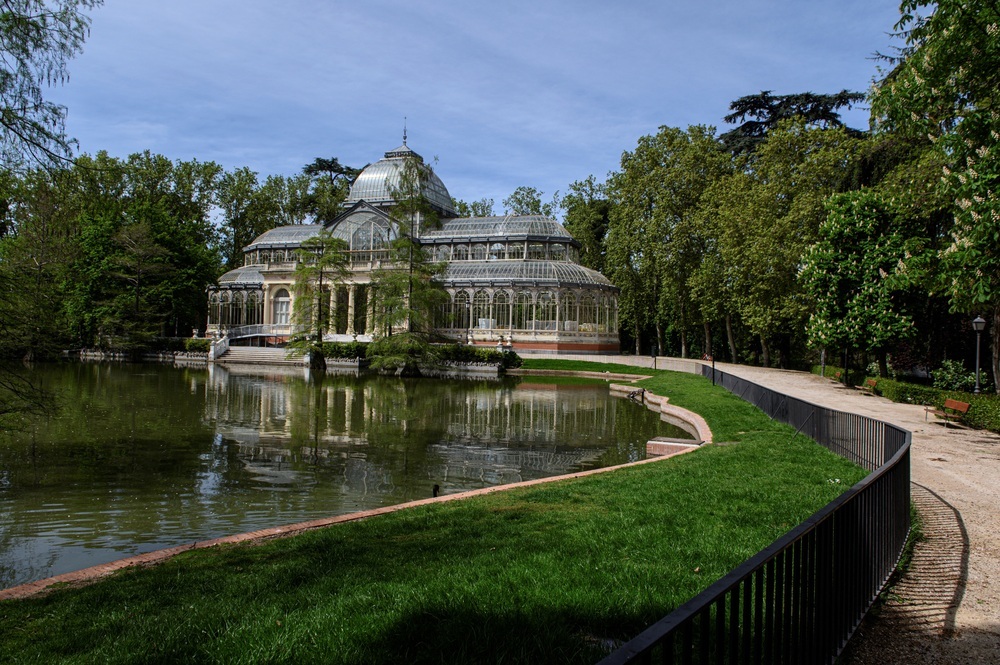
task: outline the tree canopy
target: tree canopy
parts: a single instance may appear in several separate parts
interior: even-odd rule
[[[63,83],[69,79],[68,62],[81,51],[89,30],[90,20],[84,11],[101,5],[104,0],[5,0],[0,8],[0,124],[4,128],[0,138],[0,165],[7,169],[23,169],[35,165],[56,166],[72,157],[72,141],[64,135],[66,108],[47,100],[44,94],[44,87]]]

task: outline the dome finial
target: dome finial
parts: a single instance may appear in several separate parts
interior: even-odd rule
[[[407,144],[407,130],[406,125],[407,119],[404,115],[403,141],[403,145],[406,146]]]

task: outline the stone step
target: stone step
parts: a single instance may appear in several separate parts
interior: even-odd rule
[[[304,362],[302,355],[289,356],[287,350],[282,348],[254,347],[242,347],[232,346],[217,362],[225,363],[235,363],[301,366]]]

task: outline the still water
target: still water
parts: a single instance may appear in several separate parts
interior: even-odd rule
[[[0,589],[152,550],[221,536],[427,498],[437,483],[443,494],[596,468],[642,459],[646,441],[655,436],[687,437],[639,405],[611,396],[604,382],[559,382],[537,376],[496,381],[410,380],[381,377],[325,377],[321,383],[305,381],[302,370],[229,369],[222,367],[183,369],[155,365],[69,364],[37,368],[34,373],[57,395],[58,415],[38,420],[17,435],[0,435]]]

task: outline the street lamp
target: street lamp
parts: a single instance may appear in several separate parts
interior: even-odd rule
[[[979,395],[980,391],[980,346],[981,332],[984,330],[986,322],[982,317],[978,316],[972,321],[972,326],[975,331],[977,336],[976,351],[976,376],[974,393]]]

